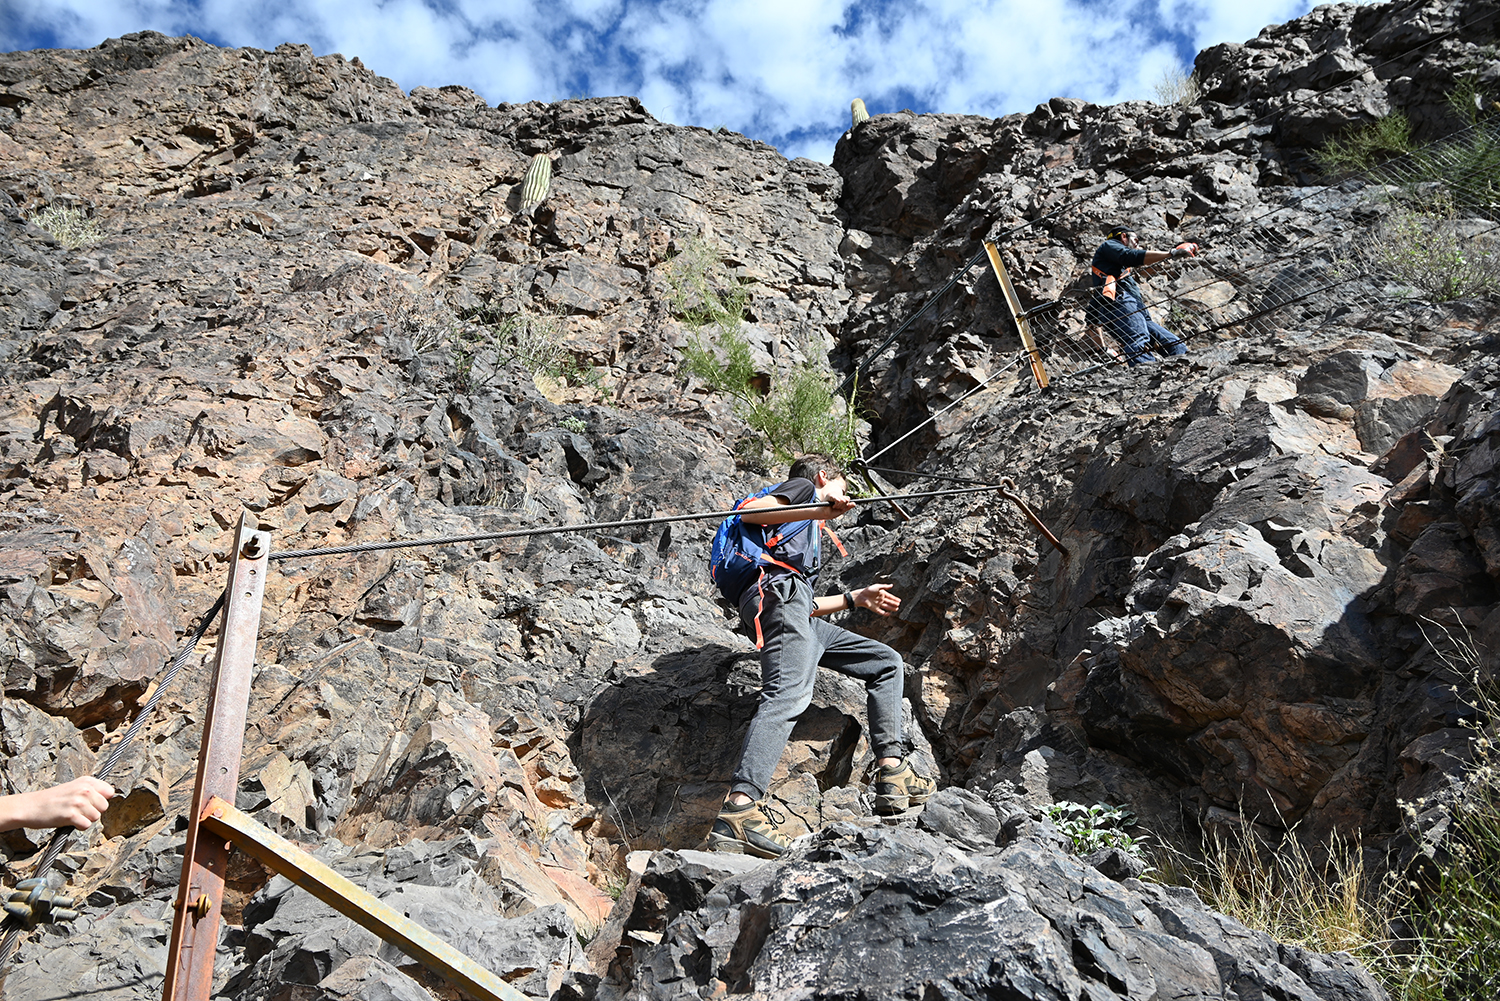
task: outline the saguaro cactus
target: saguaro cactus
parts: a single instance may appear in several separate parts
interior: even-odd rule
[[[521,203],[518,214],[526,215],[534,211],[547,197],[552,174],[552,161],[546,153],[539,153],[532,158],[523,179]]]
[[[856,127],[862,122],[869,119],[869,114],[862,99],[856,98],[851,103],[851,113],[852,123],[851,127]]]

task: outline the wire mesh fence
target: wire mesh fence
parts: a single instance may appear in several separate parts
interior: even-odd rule
[[[1145,307],[1125,309],[1102,302],[1087,271],[1058,299],[1030,310],[1026,315],[1050,376],[1072,378],[1142,358],[1141,343],[1126,334],[1136,318],[1156,322],[1162,330],[1147,347],[1154,355],[1174,352],[1173,344],[1277,333],[1287,322],[1287,307],[1302,304],[1321,313],[1344,305],[1413,299],[1445,301],[1500,291],[1500,121],[1478,122],[1436,143],[1291,197],[1251,217],[1240,229],[1234,247],[1209,248],[1203,256],[1138,270]]]
[[[1207,343],[1281,334],[1292,322],[1314,325],[1343,306],[1358,305],[1370,310],[1408,300],[1442,301],[1500,292],[1500,119],[1477,121],[1437,142],[1314,187],[1293,190],[1237,226],[1232,240],[1197,257],[1169,261],[1137,271],[1144,293],[1139,319],[1157,322],[1156,339],[1143,344],[1124,332],[1136,309],[1101,309],[1088,268],[1057,298],[1023,312],[1040,361],[1050,379],[1078,379],[1144,356],[1200,348]],[[995,357],[988,376],[956,399],[901,432],[864,459],[873,463],[932,425],[950,434],[966,421],[961,409],[992,383],[1013,372],[1025,379],[1031,354],[1021,346]],[[930,311],[939,328],[964,323],[943,299],[952,287],[974,294],[973,284],[962,281],[968,266],[935,293],[868,357],[867,367],[921,315]],[[1120,182],[1126,193],[1135,180]]]

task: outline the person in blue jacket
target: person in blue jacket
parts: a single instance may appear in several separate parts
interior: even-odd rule
[[[1105,231],[1106,239],[1095,251],[1091,264],[1093,289],[1087,309],[1087,320],[1104,328],[1124,349],[1128,363],[1132,365],[1156,363],[1152,345],[1168,355],[1184,355],[1186,351],[1184,341],[1151,319],[1138,284],[1132,273],[1134,269],[1174,258],[1197,256],[1198,246],[1192,243],[1181,243],[1169,251],[1145,250],[1139,246],[1137,233],[1127,225],[1113,225]]]

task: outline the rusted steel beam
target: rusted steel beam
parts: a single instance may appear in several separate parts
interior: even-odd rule
[[[890,492],[890,488],[879,482],[870,469],[861,459],[856,459],[852,465],[853,471],[863,479],[873,492],[877,494]],[[888,500],[889,505],[904,523],[912,520],[912,516],[895,500]]]
[[[478,1001],[528,1001],[527,997],[448,944],[224,800],[216,797],[209,800],[199,820],[202,829],[217,839],[226,840],[387,942],[392,944]]]
[[[229,846],[220,836],[205,836],[198,823],[204,806],[213,797],[236,798],[250,687],[270,549],[270,534],[257,531],[257,521],[246,511],[236,530],[229,571],[230,580],[216,653],[213,681],[205,716],[197,774],[162,995],[163,1001],[209,1001],[212,995],[214,962],[218,940]]]

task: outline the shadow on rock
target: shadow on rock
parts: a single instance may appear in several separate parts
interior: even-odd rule
[[[758,704],[759,668],[754,651],[711,644],[664,655],[645,668],[621,677],[592,700],[568,746],[584,781],[587,799],[613,821],[632,848],[694,848],[703,841],[726,793],[746,730]],[[820,670],[811,706],[798,722],[772,781],[769,797],[788,814],[788,826],[794,835],[863,813],[851,778],[870,761],[865,725],[865,692],[860,683]]]

